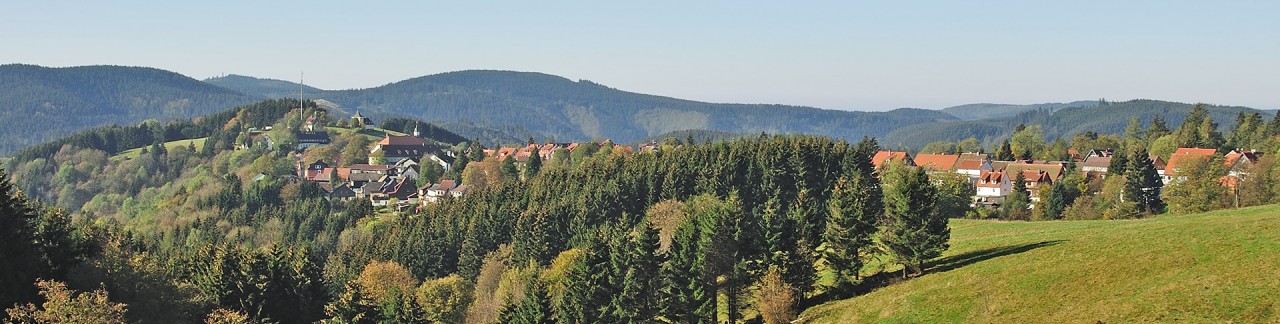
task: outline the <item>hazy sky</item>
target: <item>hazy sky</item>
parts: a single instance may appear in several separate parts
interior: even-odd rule
[[[0,3],[0,63],[23,63],[47,66],[108,65],[150,66],[202,79],[228,73],[295,81],[304,70],[307,84],[326,89],[366,88],[428,74],[470,69],[534,71],[593,81],[624,90],[712,102],[777,103],[854,110],[884,110],[901,107],[939,108],[968,103],[1042,103],[1104,98],[1115,101],[1142,98],[1280,109],[1280,1],[881,1],[873,2],[547,1],[354,2],[216,1],[19,1]]]

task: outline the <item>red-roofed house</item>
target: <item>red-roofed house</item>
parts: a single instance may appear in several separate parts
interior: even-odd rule
[[[1005,196],[1010,193],[1011,189],[1010,181],[1003,170],[996,171],[986,170],[980,175],[975,183],[976,191],[976,204],[991,205],[1002,203]]]
[[[917,154],[913,159],[915,165],[923,168],[928,172],[933,173],[952,172],[956,170],[956,165],[960,157],[960,154]]]
[[[877,152],[872,158],[871,162],[875,167],[879,167],[888,162],[894,160],[900,160],[905,161],[909,165],[913,165],[911,157],[904,151],[883,150]]]
[[[1166,166],[1163,177],[1163,181],[1167,184],[1176,178],[1181,179],[1177,175],[1179,171],[1179,164],[1183,163],[1192,159],[1203,158],[1210,158],[1216,153],[1216,149],[1186,148],[1178,148],[1170,158]]]
[[[1226,154],[1224,162],[1227,171],[1230,176],[1238,176],[1247,172],[1250,166],[1257,162],[1258,158],[1256,151],[1250,150],[1232,150]]]

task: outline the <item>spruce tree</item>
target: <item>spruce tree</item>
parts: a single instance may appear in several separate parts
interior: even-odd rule
[[[1020,171],[1007,171],[1005,176],[1008,177],[1008,173],[1014,173],[1011,182],[1011,191],[1004,201],[1002,207],[1006,219],[1021,220],[1027,219],[1028,215],[1028,207],[1031,203],[1029,193],[1026,188],[1025,179]]]
[[[827,220],[825,232],[823,236],[824,248],[821,253],[822,258],[835,272],[834,288],[841,291],[852,287],[853,282],[851,278],[859,278],[859,272],[863,264],[862,258],[872,243],[872,237],[878,229],[879,221],[884,211],[884,206],[879,194],[871,192],[870,187],[877,186],[875,178],[867,178],[855,173],[851,179],[840,179],[833,190],[828,208],[830,215]]]
[[[5,241],[0,247],[0,258],[7,261],[0,263],[0,305],[8,306],[16,303],[30,301],[37,296],[33,283],[40,274],[38,264],[34,261],[39,259],[33,239],[33,234],[28,222],[37,215],[23,194],[15,188],[4,170],[0,169],[0,235]]]
[[[1012,151],[1012,148],[1009,140],[1005,139],[1000,145],[996,151],[996,155],[995,157],[997,161],[1012,161],[1016,159]]]
[[[1127,156],[1125,152],[1120,150],[1113,153],[1107,170],[1106,175],[1110,176],[1113,175],[1122,175],[1126,174],[1129,164]]]
[[[537,150],[534,150],[525,165],[524,176],[526,181],[533,178],[534,176],[538,174],[542,166],[542,159],[539,154]]]
[[[556,323],[551,306],[550,298],[544,283],[536,278],[532,278],[525,287],[523,299],[504,308],[499,316],[500,322],[504,323],[527,324],[547,324]]]
[[[931,184],[923,168],[910,169],[900,165],[899,169],[886,176],[884,191],[885,221],[881,241],[904,267],[904,277],[908,270],[917,275],[922,274],[924,262],[937,257],[949,247],[950,230],[947,226],[948,219],[933,210],[936,197],[936,190]]]
[[[1126,179],[1124,191],[1125,200],[1134,202],[1139,212],[1155,214],[1162,212],[1164,208],[1164,204],[1160,197],[1163,183],[1155,169],[1145,149],[1138,147],[1133,152],[1125,175]]]

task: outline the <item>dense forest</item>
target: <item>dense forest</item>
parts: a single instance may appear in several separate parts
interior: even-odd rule
[[[1045,135],[1050,138],[1067,137],[1086,132],[1113,134],[1122,132],[1127,125],[1128,117],[1138,117],[1141,122],[1148,123],[1158,116],[1171,125],[1181,124],[1186,115],[1190,114],[1194,105],[1190,104],[1151,100],[1133,100],[1124,102],[1114,102],[1100,101],[1093,105],[1068,107],[1046,107],[1024,111],[1008,117],[975,120],[926,123],[901,127],[883,136],[882,142],[887,146],[897,148],[919,148],[933,141],[957,141],[970,137],[978,138],[986,147],[996,143],[1001,139],[1009,137],[1017,125],[1040,125]],[[1214,120],[1223,121],[1232,120],[1237,114],[1258,112],[1268,115],[1275,114],[1244,107],[1204,105]],[[1226,124],[1228,128],[1235,124]],[[1121,115],[1127,118],[1116,118]]]
[[[281,143],[273,148],[245,136],[250,128],[293,129],[299,121],[292,101],[276,99],[190,120],[98,129],[21,151],[0,176],[0,217],[6,237],[19,238],[0,251],[7,260],[0,283],[8,320],[22,322],[101,321],[155,322],[246,321],[311,322],[647,322],[790,321],[806,306],[923,274],[948,246],[948,218],[969,217],[1013,220],[1127,218],[1273,203],[1280,184],[1274,157],[1265,156],[1235,181],[1237,191],[1221,186],[1223,153],[1191,161],[1184,179],[1164,187],[1148,159],[1179,147],[1254,148],[1268,152],[1280,149],[1280,119],[1240,112],[1230,133],[1221,133],[1208,106],[1196,105],[1177,129],[1156,118],[1145,126],[1135,116],[1120,134],[1082,133],[1048,142],[1040,125],[1017,125],[1011,138],[993,147],[997,158],[1066,159],[1066,148],[1112,149],[1120,158],[1104,178],[1069,169],[1062,180],[1041,188],[1034,204],[1018,179],[1010,202],[997,209],[971,207],[972,186],[966,176],[929,173],[896,160],[874,168],[871,159],[881,146],[871,137],[854,143],[822,137],[762,135],[712,142],[668,137],[656,152],[615,151],[611,143],[588,143],[543,161],[535,156],[523,164],[486,158],[474,143],[456,143],[465,158],[442,178],[459,180],[474,188],[466,195],[404,212],[357,201],[330,200],[316,184],[291,180],[299,157],[281,133],[266,132]],[[356,131],[336,132],[332,143],[303,151],[302,160],[324,159],[340,165],[366,160],[370,139]],[[391,119],[383,125],[395,129],[436,127],[411,119]],[[321,123],[341,129],[341,122],[310,103]],[[203,144],[167,147],[164,141],[205,137]],[[117,154],[132,144],[147,150],[129,159]],[[934,143],[933,148],[952,152],[970,143]],[[459,137],[439,132],[448,145]]]
[[[50,68],[28,65],[2,65],[0,69],[0,121],[0,155],[6,155],[20,148],[60,138],[80,130],[112,124],[129,125],[152,119],[163,121],[200,116],[231,107],[256,101],[255,97],[202,82],[171,72],[151,68],[106,66],[92,66],[65,68]]]

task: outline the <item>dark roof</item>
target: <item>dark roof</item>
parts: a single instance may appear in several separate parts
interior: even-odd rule
[[[326,131],[319,131],[315,132],[300,132],[294,133],[299,143],[314,143],[325,144],[330,143],[330,137]]]
[[[355,197],[355,192],[349,187],[345,185],[334,188],[330,193],[330,197],[342,198],[346,198]]]

